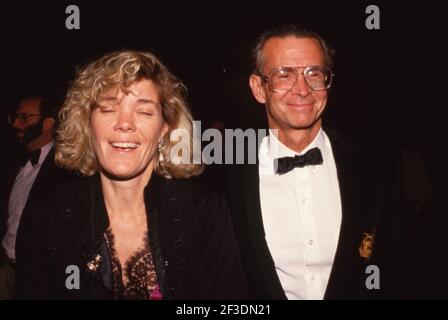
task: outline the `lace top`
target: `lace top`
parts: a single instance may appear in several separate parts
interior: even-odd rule
[[[110,227],[105,233],[111,256],[112,269],[114,282],[114,293],[115,299],[138,300],[160,300],[162,297],[157,280],[156,272],[149,244],[147,233],[145,231],[144,242],[144,246],[136,250],[128,259],[124,265],[125,280],[123,276],[123,271],[115,247],[115,239]]]

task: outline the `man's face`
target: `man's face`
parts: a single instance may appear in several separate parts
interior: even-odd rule
[[[251,87],[255,97],[261,103],[265,104],[268,118],[269,127],[272,129],[277,129],[281,132],[285,133],[289,130],[296,130],[307,129],[312,130],[319,129],[321,125],[321,121],[320,117],[326,105],[327,99],[327,91],[313,91],[307,84],[302,74],[299,74],[296,82],[289,91],[279,93],[270,90],[269,85],[258,76],[251,76]],[[262,71],[263,75],[268,76],[273,69],[280,67],[296,67],[319,66],[324,67],[324,58],[322,50],[319,43],[315,39],[307,38],[285,37],[287,38],[272,38],[267,41],[263,49],[264,57],[264,63]]]
[[[26,147],[30,143],[35,140],[42,135],[42,118],[40,115],[40,110],[39,106],[41,102],[41,98],[28,98],[30,99],[23,100],[16,111],[14,120],[12,126],[14,130],[17,143],[22,147]]]

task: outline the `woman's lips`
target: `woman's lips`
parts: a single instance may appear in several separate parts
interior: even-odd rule
[[[112,148],[112,149],[121,153],[126,153],[131,152],[137,149],[140,145],[139,143],[129,142],[111,142],[110,145]]]

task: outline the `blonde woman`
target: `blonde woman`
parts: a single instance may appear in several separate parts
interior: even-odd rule
[[[203,168],[191,161],[174,161],[171,150],[176,143],[183,143],[192,150],[192,118],[184,100],[184,87],[153,54],[141,52],[125,51],[109,54],[89,64],[81,70],[68,92],[66,100],[61,110],[56,150],[56,161],[61,166],[79,172],[87,178],[57,190],[47,199],[29,207],[19,233],[17,265],[18,298],[99,299],[231,299],[246,298],[247,290],[227,206],[219,195],[204,192],[191,178],[200,174]],[[170,134],[175,129],[187,130],[191,139],[184,141],[171,141]]]

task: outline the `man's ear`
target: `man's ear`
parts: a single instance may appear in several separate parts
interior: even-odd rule
[[[55,119],[51,117],[48,117],[43,120],[43,130],[44,132],[53,130],[55,125]]]
[[[253,74],[252,74],[249,79],[249,84],[251,88],[253,95],[258,102],[262,104],[265,104],[266,100],[266,94],[264,86],[263,87],[262,81],[263,81],[260,76]]]

